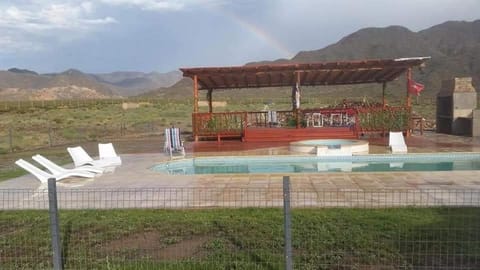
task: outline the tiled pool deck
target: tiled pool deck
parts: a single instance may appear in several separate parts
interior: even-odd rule
[[[111,173],[106,173],[92,179],[69,179],[58,182],[58,190],[109,189],[166,188],[184,188],[199,189],[206,188],[218,190],[215,198],[221,198],[222,202],[239,199],[227,194],[228,190],[237,189],[250,189],[260,191],[266,196],[262,199],[268,200],[268,194],[278,193],[282,186],[282,176],[288,174],[233,174],[211,175],[165,175],[148,169],[159,162],[168,160],[161,148],[153,149],[151,145],[162,145],[159,140],[149,140],[139,146],[133,146],[127,142],[115,142],[116,147],[121,155],[124,164]],[[290,174],[292,189],[306,193],[316,193],[317,199],[320,193],[330,190],[351,191],[392,190],[407,190],[417,192],[432,190],[480,190],[480,171],[452,171],[450,172],[388,172],[366,173],[362,172],[354,173],[345,172],[325,173],[300,173]],[[431,133],[427,133],[422,136],[415,135],[407,139],[409,153],[452,152],[480,152],[480,138],[462,137]],[[238,142],[211,143],[210,147],[205,146],[209,143],[202,142],[201,146],[189,144],[187,148],[188,156],[235,155],[267,155],[290,154],[286,145],[268,146],[252,145],[248,146]],[[39,182],[29,175],[1,182],[0,189],[35,189],[42,188]],[[384,140],[370,140],[370,153],[388,153]],[[199,149],[206,149],[202,153]]]

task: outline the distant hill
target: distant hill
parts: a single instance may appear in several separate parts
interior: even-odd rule
[[[171,86],[181,78],[180,72],[176,71],[163,74],[155,72],[150,73],[134,72],[117,72],[106,74],[88,74],[74,69],[70,69],[60,73],[40,74],[33,71],[23,69],[13,68],[6,71],[0,71],[0,98],[3,100],[25,100],[58,99],[97,98],[118,98],[124,96],[131,96],[164,86]]]
[[[71,69],[61,73],[55,74],[46,74],[40,75],[33,72],[24,72],[0,71],[0,96],[4,100],[27,100],[83,98],[102,98],[119,97],[115,90],[109,86],[98,82],[90,76],[79,71]]]
[[[167,73],[151,72],[152,73],[132,72],[116,72],[104,74],[91,74],[99,81],[113,85],[117,88],[117,92],[123,96],[134,96],[162,87],[170,87],[179,81],[182,77],[181,71],[172,71]]]
[[[10,72],[24,74],[28,74],[37,75],[39,74],[35,72],[27,69],[11,68],[7,70]]]
[[[426,88],[422,95],[435,95],[439,89],[442,80],[454,77],[473,76],[475,88],[480,91],[480,19],[472,22],[458,21],[449,21],[418,32],[413,32],[402,26],[391,26],[383,28],[364,28],[343,38],[336,43],[321,49],[310,51],[301,51],[287,62],[315,62],[345,60],[356,60],[382,58],[396,58],[418,56],[432,56],[431,60],[427,61],[427,66],[422,72],[414,71],[415,79],[425,84]],[[257,62],[248,64],[259,64],[285,62],[283,59],[271,62]]]
[[[189,78],[183,78],[180,80],[175,84],[169,87],[164,87],[151,91],[142,94],[141,96],[147,97],[170,98],[186,98],[184,97],[190,98],[192,97],[192,93],[193,81]]]

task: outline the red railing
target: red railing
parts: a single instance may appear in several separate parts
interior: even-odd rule
[[[192,113],[192,123],[193,135],[196,136],[216,137],[223,136],[237,136],[241,137],[244,129],[246,125],[247,113],[245,112],[223,112],[219,113]]]
[[[345,108],[313,109],[299,110],[298,120],[300,121],[299,127],[350,127],[358,135],[362,133],[370,133],[394,131],[406,131],[412,128],[411,114],[409,108],[403,107],[369,107],[367,108]],[[247,127],[297,127],[297,117],[293,111],[260,111],[256,112],[230,112],[208,113],[196,113],[192,114],[193,135],[197,137],[201,136],[210,137],[242,137]]]
[[[262,111],[258,112],[247,112],[247,127],[286,127],[292,124],[294,117],[294,113],[291,111]]]

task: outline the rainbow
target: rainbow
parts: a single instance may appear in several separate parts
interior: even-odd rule
[[[268,44],[282,55],[282,57],[289,59],[293,57],[294,55],[286,46],[279,42],[276,38],[271,35],[258,26],[251,23],[237,15],[233,13],[223,9],[217,8],[216,10],[225,16],[229,18],[244,29],[251,33],[258,38],[262,40]]]

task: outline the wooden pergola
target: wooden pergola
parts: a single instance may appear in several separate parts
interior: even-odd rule
[[[209,67],[181,68],[184,77],[189,77],[194,81],[193,89],[194,103],[192,119],[193,127],[193,133],[195,140],[202,136],[210,137],[215,136],[219,139],[224,136],[233,136],[238,135],[244,138],[248,125],[248,112],[244,112],[242,121],[241,134],[230,129],[223,130],[219,127],[206,131],[202,126],[212,122],[213,117],[219,117],[218,113],[213,113],[212,100],[214,90],[226,89],[277,87],[291,87],[299,90],[302,86],[343,85],[375,83],[382,84],[383,90],[382,107],[385,108],[385,88],[387,83],[406,73],[407,81],[411,81],[411,72],[413,67],[422,66],[429,57],[414,57],[412,58],[386,59],[315,63],[272,64],[262,65],[224,67]],[[199,91],[207,91],[208,103],[208,113],[199,113]],[[297,119],[296,129],[301,128],[298,121],[302,111],[297,108],[293,108],[292,113]],[[409,109],[411,105],[411,100],[407,85],[405,108]],[[230,121],[239,116],[227,117]],[[232,113],[219,113],[226,116]],[[254,114],[259,112],[249,112]]]

